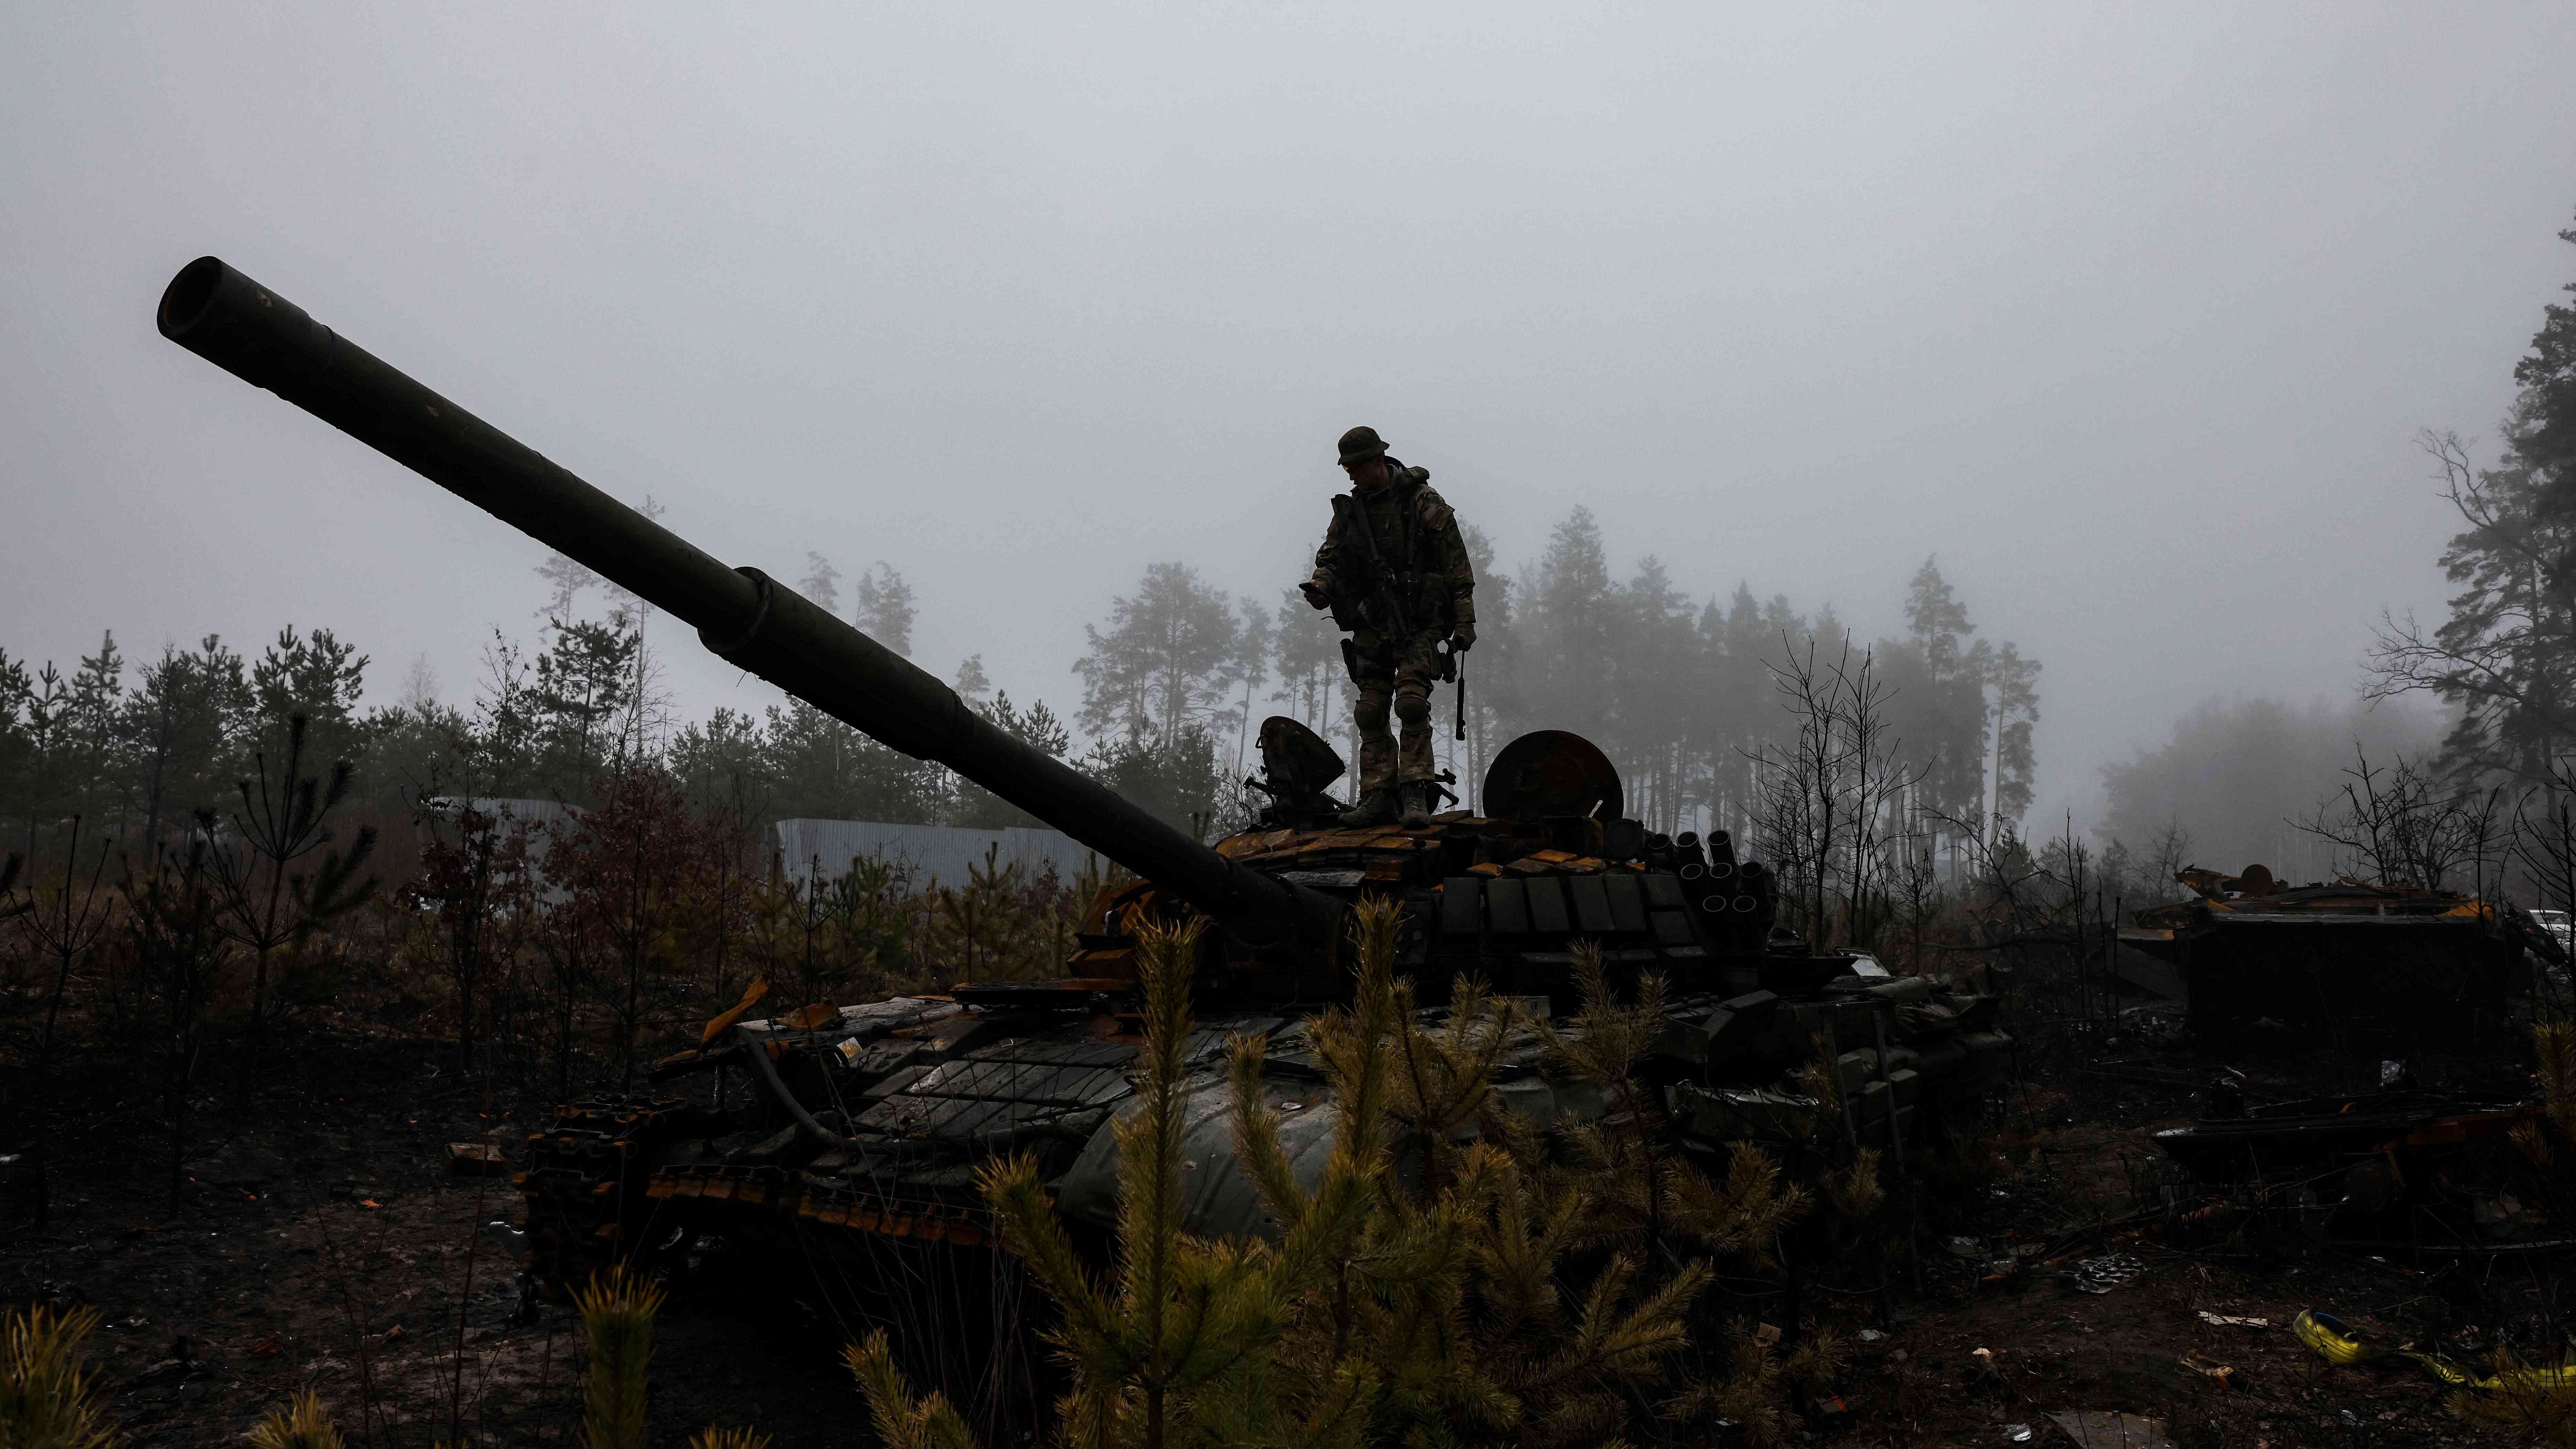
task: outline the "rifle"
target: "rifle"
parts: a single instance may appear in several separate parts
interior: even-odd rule
[[[1390,632],[1399,639],[1409,640],[1413,633],[1400,588],[1386,566],[1369,522],[1367,504],[1355,494],[1337,495],[1333,505],[1343,524],[1346,538],[1356,538],[1366,562],[1366,574],[1358,604],[1361,618]],[[1371,604],[1377,605],[1380,617],[1372,617]]]
[[[1463,657],[1453,649],[1446,656],[1454,675],[1456,685],[1454,738],[1462,741],[1466,739],[1466,703],[1467,691]]]
[[[1366,592],[1360,602],[1360,618],[1384,628],[1389,625],[1400,649],[1416,636],[1405,604],[1401,578],[1388,568],[1369,524],[1367,505],[1355,493],[1335,496],[1334,508],[1344,525],[1345,537],[1356,537],[1367,561]],[[1457,656],[1443,651],[1434,678],[1445,681],[1456,678]],[[1368,604],[1376,603],[1382,611],[1382,617],[1370,620]]]

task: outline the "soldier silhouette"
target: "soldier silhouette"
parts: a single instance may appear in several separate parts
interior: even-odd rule
[[[1473,573],[1453,509],[1428,484],[1428,470],[1401,464],[1372,427],[1354,427],[1339,440],[1339,463],[1353,484],[1351,493],[1338,497],[1310,578],[1299,587],[1312,607],[1331,610],[1336,625],[1350,632],[1341,645],[1355,692],[1354,716],[1360,742],[1358,803],[1340,818],[1346,826],[1427,825],[1438,798],[1438,776],[1433,755],[1430,695],[1435,680],[1453,676],[1456,659],[1474,643]],[[1401,728],[1401,743],[1389,730],[1390,711]]]

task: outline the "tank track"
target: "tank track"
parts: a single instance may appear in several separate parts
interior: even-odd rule
[[[686,1100],[600,1096],[557,1106],[552,1126],[525,1139],[525,1168],[515,1177],[524,1204],[525,1253],[521,1263],[547,1301],[564,1302],[596,1273],[643,1251],[656,1204],[647,1194],[648,1180],[660,1156],[681,1138],[708,1131],[708,1110]]]

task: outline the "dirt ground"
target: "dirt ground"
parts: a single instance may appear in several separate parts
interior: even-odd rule
[[[246,1110],[214,1098],[183,1211],[170,1217],[155,1142],[73,1119],[57,1152],[54,1225],[0,1236],[0,1301],[96,1305],[107,1319],[94,1348],[122,1428],[139,1447],[237,1442],[265,1410],[299,1389],[319,1391],[354,1445],[417,1446],[462,1438],[518,1446],[572,1442],[582,1355],[570,1311],[543,1305],[524,1318],[504,1222],[517,1212],[507,1179],[457,1179],[444,1172],[442,1144],[489,1135],[515,1153],[522,1111],[445,1083],[433,1067],[449,1049],[423,1040],[375,1039],[308,1046]],[[2162,1418],[2179,1446],[2489,1444],[2446,1413],[2436,1386],[2414,1374],[2329,1367],[2299,1347],[2285,1325],[2300,1308],[2330,1309],[2376,1345],[2434,1347],[2474,1360],[2496,1329],[2474,1319],[2542,1291],[2478,1267],[2425,1268],[2326,1250],[2269,1259],[2177,1250],[2135,1233],[2076,1237],[2076,1230],[2129,1212],[2153,1126],[2184,1118],[2188,1097],[2151,1090],[2092,1103],[2087,1123],[2058,1106],[2029,1163],[1988,1188],[1975,1258],[1936,1253],[1885,1302],[1852,1309],[1880,1338],[1859,1344],[1836,1411],[1812,1419],[1811,1442],[1857,1445],[2067,1443],[2046,1416],[2060,1410],[2123,1411]],[[653,1442],[676,1445],[708,1424],[756,1424],[789,1446],[868,1443],[862,1404],[836,1359],[846,1331],[787,1274],[767,1283],[682,1291],[657,1320]],[[2124,1251],[2143,1264],[2134,1283],[2100,1295],[2075,1291],[2062,1275],[2074,1261]],[[2183,1362],[2193,1350],[2236,1371],[2222,1384]],[[2268,1320],[2262,1329],[2210,1324],[2202,1313]],[[73,1083],[93,1098],[112,1104],[115,1083]],[[1992,1273],[1996,1252],[2021,1263],[2011,1274]]]
[[[574,1442],[582,1359],[577,1321],[569,1309],[542,1305],[525,1315],[507,1223],[519,1214],[508,1179],[457,1179],[444,1170],[445,1143],[493,1139],[515,1158],[523,1117],[442,1082],[433,1069],[453,1048],[417,1040],[316,1043],[244,1111],[210,1098],[204,1153],[191,1161],[184,1210],[171,1217],[159,1142],[74,1130],[56,1149],[53,1225],[0,1234],[0,1301],[95,1305],[106,1319],[93,1345],[122,1428],[136,1446],[235,1443],[271,1407],[299,1390],[319,1392],[352,1444],[417,1446],[469,1437],[516,1445]],[[708,1424],[758,1424],[789,1444],[864,1442],[862,1403],[836,1360],[842,1335],[788,1285],[750,1310],[701,1295],[676,1297],[656,1321],[655,1441],[677,1444]]]

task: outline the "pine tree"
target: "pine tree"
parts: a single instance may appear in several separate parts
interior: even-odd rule
[[[763,742],[770,792],[767,809],[777,818],[855,819],[907,823],[933,823],[943,818],[949,806],[950,782],[943,770],[884,745],[799,699],[767,709]]]
[[[1613,596],[1618,621],[1611,656],[1616,704],[1610,736],[1602,742],[1623,765],[1627,812],[1660,832],[1677,830],[1695,774],[1686,753],[1696,711],[1706,703],[1708,669],[1690,598],[1674,585],[1662,562],[1651,555],[1639,562],[1635,576]]]
[[[2500,430],[2503,446],[2494,468],[2478,467],[2467,442],[2454,433],[2426,430],[2420,442],[2437,463],[2444,493],[2465,526],[2450,539],[2439,560],[2455,590],[2442,623],[2428,633],[2415,619],[2384,616],[2372,649],[2373,697],[2430,691],[2458,713],[2445,753],[2455,766],[2505,771],[2532,783],[2544,783],[2576,738],[2576,539],[2576,306],[2546,303],[2541,327],[2513,371],[2518,391]],[[2576,244],[2576,228],[2558,234]]]
[[[1807,1208],[1806,1194],[1795,1185],[1784,1185],[1777,1165],[1753,1143],[1735,1145],[1726,1181],[1714,1184],[1667,1144],[1656,1094],[1638,1070],[1657,1038],[1669,1029],[1664,982],[1652,972],[1641,976],[1632,1001],[1615,1001],[1599,946],[1581,941],[1572,951],[1582,1004],[1556,1051],[1576,1078],[1603,1088],[1614,1106],[1610,1118],[1571,1126],[1562,1133],[1593,1200],[1587,1236],[1640,1258],[1658,1257],[1668,1238],[1683,1238],[1716,1255],[1761,1255]]]
[[[1269,617],[1253,600],[1244,599],[1230,669],[1242,688],[1240,702],[1224,712],[1233,716],[1235,739],[1227,770],[1230,777],[1239,778],[1245,771],[1254,693],[1268,678],[1272,648]]]
[[[103,1449],[115,1439],[95,1373],[86,1366],[83,1345],[100,1321],[98,1309],[83,1307],[64,1314],[41,1308],[0,1310],[0,1445],[28,1449]]]
[[[293,1395],[285,1405],[273,1409],[246,1435],[246,1442],[254,1449],[344,1449],[345,1441],[316,1393],[304,1392]]]
[[[1071,745],[1070,733],[1047,704],[1040,701],[1023,710],[1002,690],[986,701],[973,701],[974,710],[1008,736],[1047,755],[1062,759]],[[957,779],[949,818],[952,824],[976,828],[1037,827],[1045,823],[969,780]]]
[[[280,724],[301,713],[311,726],[334,727],[348,723],[363,692],[364,671],[371,660],[324,628],[305,635],[288,625],[264,650],[250,672],[250,683],[260,718]]]
[[[0,815],[26,814],[39,749],[29,716],[33,703],[34,683],[23,661],[11,659],[5,649],[0,649]]]
[[[704,723],[684,726],[672,739],[665,757],[669,768],[678,777],[692,808],[703,813],[724,812],[735,825],[748,828],[767,823],[778,787],[770,741],[759,719],[750,714],[719,706]]]
[[[631,1277],[621,1262],[574,1294],[590,1353],[580,1440],[583,1449],[642,1449],[646,1441],[645,1419],[653,1321],[665,1297],[660,1287]]]
[[[123,707],[123,657],[111,632],[104,633],[98,654],[83,657],[66,688],[39,701],[46,715],[53,747],[47,751],[46,768],[55,781],[55,800],[100,822],[115,819],[122,765],[117,726]],[[51,665],[40,683],[52,685]]]
[[[913,589],[891,565],[881,560],[858,577],[854,587],[854,623],[864,633],[892,652],[909,658],[916,612]]]
[[[1312,608],[1293,588],[1283,591],[1271,631],[1279,675],[1279,687],[1270,697],[1294,717],[1329,739],[1347,722],[1342,702],[1346,672],[1340,648],[1341,632],[1334,628],[1328,615]]]
[[[1971,639],[1977,628],[1933,558],[1928,557],[1908,585],[1906,640],[1881,646],[1879,652],[1893,689],[1892,709],[1909,758],[1929,767],[1924,783],[1925,804],[1949,818],[1972,822],[1984,818],[1991,720],[1985,692],[1994,651],[1989,642]]]
[[[1225,709],[1236,674],[1242,666],[1241,627],[1227,594],[1204,584],[1196,570],[1178,562],[1150,565],[1133,595],[1114,599],[1107,627],[1086,626],[1087,653],[1073,668],[1084,680],[1083,726],[1097,738],[1139,734],[1158,749],[1169,749],[1191,725],[1204,725]]]
[[[1422,1130],[1455,1121],[1478,1084],[1418,1064],[1440,1048],[1410,1036],[1410,999],[1392,974],[1402,906],[1375,897],[1357,902],[1352,913],[1353,1005],[1323,1012],[1307,1028],[1307,1042],[1330,1087],[1334,1114],[1334,1150],[1314,1191],[1301,1189],[1278,1142],[1279,1113],[1268,1105],[1261,1083],[1263,1043],[1245,1038],[1234,1042],[1231,1069],[1238,1160],[1282,1231],[1283,1283],[1293,1290],[1294,1307],[1275,1357],[1305,1390],[1299,1407],[1309,1420],[1342,1424],[1365,1413],[1370,1442],[1400,1442],[1418,1431],[1447,1435],[1449,1422],[1500,1427],[1519,1407],[1493,1384],[1465,1348],[1469,1232],[1490,1149],[1462,1157],[1447,1132]],[[1398,1139],[1426,1171],[1440,1171],[1440,1186],[1415,1195],[1392,1183]],[[1401,1044],[1415,1047],[1416,1079],[1408,1086]]]
[[[1141,933],[1144,1043],[1136,1062],[1136,1106],[1114,1127],[1121,1156],[1121,1192],[1113,1271],[1105,1283],[1093,1274],[1067,1238],[1034,1158],[1019,1157],[986,1171],[983,1188],[1010,1244],[1064,1315],[1055,1337],[1073,1372],[1073,1387],[1060,1409],[1073,1442],[1084,1445],[1325,1444],[1350,1440],[1318,1436],[1314,1423],[1297,1423],[1275,1392],[1269,1348],[1281,1331],[1303,1259],[1283,1256],[1261,1241],[1199,1239],[1183,1229],[1183,1133],[1190,1088],[1188,982],[1203,921],[1149,926]],[[882,1432],[900,1428],[879,1414]]]
[[[2532,337],[2530,352],[2516,363],[2513,376],[2523,391],[2520,415],[2526,422],[2514,444],[2519,457],[2545,480],[2551,513],[2576,519],[2576,305],[2546,304],[2542,328]],[[2559,239],[2576,245],[2576,228],[2558,232]],[[2562,290],[2576,295],[2576,282],[2570,282]]]
[[[132,791],[144,821],[147,849],[157,850],[163,823],[186,819],[194,810],[215,804],[219,799],[221,771],[229,747],[243,734],[254,700],[242,657],[210,633],[193,653],[166,646],[160,659],[142,670],[139,686],[127,704],[119,727],[132,755]]]
[[[550,556],[534,570],[550,587],[548,602],[536,612],[540,620],[572,617],[574,601],[583,591],[602,582],[598,574],[568,556],[557,553]]]
[[[1992,691],[1995,747],[1992,799],[1993,814],[1997,821],[2017,825],[2032,804],[2035,763],[2035,725],[2038,718],[2037,680],[2041,667],[2038,661],[2024,657],[2008,642],[1996,650],[1988,669],[1989,686]]]
[[[533,682],[524,695],[541,777],[562,798],[587,798],[594,782],[620,754],[618,722],[634,701],[637,663],[642,646],[641,632],[632,614],[620,609],[604,620],[556,619],[551,622],[552,641],[535,662]]]
[[[266,1031],[273,1014],[276,952],[301,946],[321,925],[362,905],[375,889],[376,878],[358,876],[378,840],[374,824],[361,826],[344,852],[326,849],[337,837],[329,818],[348,799],[354,776],[354,765],[344,757],[309,775],[310,742],[304,717],[290,716],[282,755],[273,764],[264,750],[253,754],[253,772],[235,783],[240,808],[231,814],[234,842],[210,854],[211,875],[223,901],[224,932],[253,956],[247,1048],[239,1092],[245,1101],[257,1078]],[[211,810],[199,813],[200,828],[212,835],[217,818]],[[318,851],[319,863],[305,864]]]
[[[1618,613],[1599,525],[1589,509],[1578,507],[1552,531],[1548,548],[1529,573],[1529,590],[1514,620],[1519,646],[1516,701],[1525,713],[1523,726],[1566,729],[1597,739],[1605,736],[1614,715],[1612,667]]]
[[[1085,773],[1168,822],[1205,838],[1217,819],[1224,776],[1215,741],[1205,726],[1194,723],[1185,725],[1168,744],[1160,742],[1139,723],[1122,735],[1097,740],[1079,765]]]
[[[800,594],[826,612],[838,615],[840,573],[824,555],[817,551],[808,551],[806,570],[797,587]]]

